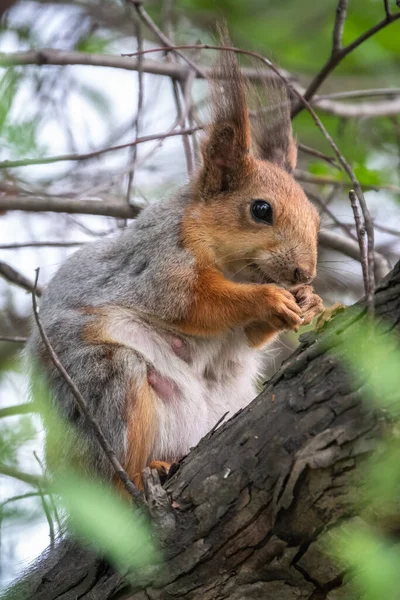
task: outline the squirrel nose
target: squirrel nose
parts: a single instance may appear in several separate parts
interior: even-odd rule
[[[311,278],[310,274],[306,271],[298,267],[294,270],[294,282],[297,283],[305,283],[310,282]]]

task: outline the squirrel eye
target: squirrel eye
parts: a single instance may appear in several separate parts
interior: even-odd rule
[[[273,212],[272,208],[270,204],[264,200],[257,199],[252,201],[251,206],[251,213],[253,217],[256,221],[260,221],[270,225],[272,225],[273,221]]]

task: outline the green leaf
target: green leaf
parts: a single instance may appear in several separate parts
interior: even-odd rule
[[[333,549],[336,556],[343,567],[347,569],[350,567],[354,575],[354,583],[361,592],[362,600],[399,600],[399,588],[398,577],[400,566],[400,553],[399,549],[391,545],[379,535],[366,527],[354,524],[343,526],[339,533],[335,533],[333,540]]]
[[[134,568],[140,568],[159,561],[160,559],[151,536],[150,528],[141,516],[130,508],[129,504],[121,499],[108,487],[97,481],[89,480],[70,471],[59,476],[54,486],[54,493],[61,495],[61,500],[71,517],[71,526],[77,535],[85,538],[98,551],[102,551],[117,568],[122,571]]]

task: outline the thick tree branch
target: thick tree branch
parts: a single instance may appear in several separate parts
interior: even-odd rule
[[[154,474],[147,472],[145,482],[153,522],[164,551],[165,563],[161,569],[151,569],[135,574],[129,582],[115,573],[98,557],[70,541],[62,542],[14,591],[14,598],[37,600],[68,600],[78,596],[83,600],[114,600],[123,597],[133,600],[216,600],[252,600],[256,598],[273,598],[283,600],[320,598],[335,600],[342,580],[341,573],[324,552],[324,541],[328,532],[355,514],[354,500],[358,493],[355,469],[375,446],[380,430],[381,416],[374,413],[369,402],[363,403],[363,388],[357,388],[328,348],[333,344],[338,347],[345,336],[356,335],[364,325],[359,310],[350,310],[334,320],[319,334],[310,333],[305,335],[301,346],[268,383],[260,395],[252,404],[209,435],[184,459],[163,490]],[[400,323],[400,262],[387,281],[375,292],[376,315],[392,328]]]

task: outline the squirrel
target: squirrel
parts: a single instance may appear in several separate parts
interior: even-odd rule
[[[233,52],[225,51],[221,53],[218,77],[212,78],[212,120],[202,144],[202,162],[192,179],[168,200],[148,205],[130,225],[114,236],[89,243],[66,260],[50,282],[41,300],[40,319],[54,351],[85,399],[90,410],[130,478],[141,488],[141,472],[147,465],[164,474],[227,414],[232,415],[256,397],[256,382],[262,370],[262,348],[284,330],[297,330],[300,325],[309,323],[323,308],[322,301],[310,285],[316,273],[319,215],[292,174],[298,157],[290,120],[290,104],[283,88],[272,82],[266,85],[267,94],[284,99],[274,110],[274,120],[267,110],[255,124],[250,121],[247,99],[248,87]],[[63,443],[64,456],[118,486],[112,468],[49,355],[37,329],[31,334],[30,351],[45,372],[56,407],[82,433],[77,441]]]

